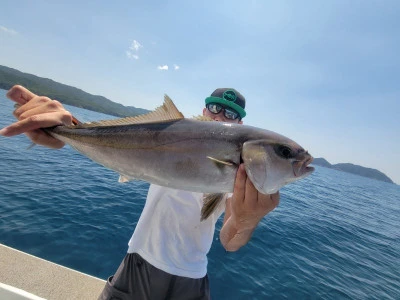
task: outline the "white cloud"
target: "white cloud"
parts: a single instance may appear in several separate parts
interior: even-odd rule
[[[6,34],[15,35],[19,33],[15,31],[15,30],[7,28],[3,26],[0,26],[0,30],[1,32],[5,32]]]
[[[168,65],[162,65],[164,66],[160,66],[156,67],[160,70],[164,70],[167,71],[169,69]]]
[[[126,54],[129,59],[133,59],[138,60],[139,58],[139,56],[135,54],[134,54],[128,50],[127,52],[126,50]]]
[[[129,59],[133,59],[137,60],[139,59],[138,52],[140,48],[144,48],[143,47],[138,41],[134,40],[133,41],[130,47],[129,46],[129,50],[126,51],[126,54]]]
[[[179,66],[175,64],[174,65],[174,70],[176,70],[180,69],[180,66]]]
[[[143,47],[138,41],[134,40],[133,41],[129,49],[133,50],[137,52],[138,52],[139,49]]]

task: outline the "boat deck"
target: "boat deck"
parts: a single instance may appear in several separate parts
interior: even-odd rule
[[[104,280],[73,270],[56,264],[20,251],[0,244],[0,283],[4,283],[0,287],[0,299],[34,299],[44,298],[49,300],[82,299],[86,300],[95,299],[99,296],[105,284]],[[9,286],[17,289],[10,291]],[[28,293],[33,294],[29,297]],[[9,296],[14,293],[13,297]],[[2,295],[8,297],[3,298]],[[18,289],[22,290],[19,293]]]

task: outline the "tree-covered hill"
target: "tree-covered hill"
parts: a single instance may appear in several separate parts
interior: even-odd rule
[[[382,181],[390,183],[394,183],[388,176],[378,170],[348,163],[346,163],[330,164],[326,159],[322,158],[315,158],[312,164],[341,171],[365,177]]]
[[[116,103],[102,96],[93,95],[77,88],[56,82],[50,79],[37,76],[19,71],[15,69],[0,65],[0,89],[8,90],[13,86],[17,84],[22,85],[38,95],[44,95],[52,99],[56,99],[62,103],[94,111],[116,116],[121,117],[139,115],[150,111],[130,106],[124,106],[118,103]]]

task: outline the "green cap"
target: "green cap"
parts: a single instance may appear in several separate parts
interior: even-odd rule
[[[206,98],[205,100],[205,104],[214,103],[222,104],[224,106],[229,107],[233,109],[239,113],[241,119],[245,117],[246,113],[244,109],[245,107],[245,99],[239,92],[232,88],[217,88],[211,95],[211,96]]]

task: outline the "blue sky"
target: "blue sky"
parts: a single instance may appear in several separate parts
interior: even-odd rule
[[[234,87],[247,98],[247,116],[244,120],[246,124],[268,129],[288,136],[306,148],[316,157],[325,157],[330,163],[349,162],[381,170],[399,185],[400,181],[400,1],[373,1],[120,1],[34,1],[2,0],[0,14],[0,64],[77,87],[93,94],[102,95],[122,104],[151,109],[161,105],[165,92],[173,99],[180,110],[188,117],[201,113],[205,98],[217,87]]]

